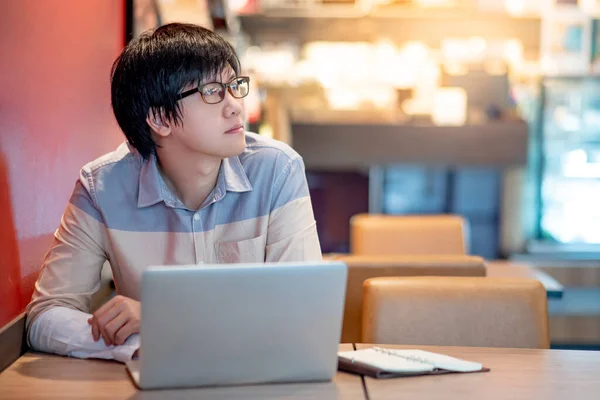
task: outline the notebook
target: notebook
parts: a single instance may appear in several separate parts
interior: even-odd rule
[[[380,379],[409,376],[432,375],[455,373],[486,372],[490,371],[479,363],[459,359],[440,354],[419,350],[395,350],[378,347],[374,347],[366,349],[342,352],[338,352],[338,369],[342,371],[364,375]]]

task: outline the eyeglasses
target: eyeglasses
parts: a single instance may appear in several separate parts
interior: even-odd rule
[[[217,104],[224,100],[226,89],[235,98],[243,98],[247,96],[249,92],[249,84],[250,78],[248,77],[242,76],[235,78],[228,83],[214,82],[204,84],[197,87],[181,93],[177,96],[177,100],[180,100],[198,92],[201,94],[203,101],[209,104]]]

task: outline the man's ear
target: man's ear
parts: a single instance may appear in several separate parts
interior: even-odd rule
[[[146,121],[152,130],[156,133],[162,137],[170,136],[171,132],[170,122],[165,118],[164,113],[157,110],[150,109],[147,115]]]

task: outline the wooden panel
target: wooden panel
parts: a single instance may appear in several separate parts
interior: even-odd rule
[[[0,372],[10,365],[22,355],[26,349],[26,341],[24,336],[25,332],[25,314],[23,313],[0,330]]]
[[[403,398],[452,399],[523,399],[536,400],[595,398],[600,390],[600,380],[597,375],[600,370],[600,353],[587,351],[566,351],[550,350],[435,347],[419,346],[419,349],[440,353],[481,363],[492,370],[486,373],[459,374],[431,377],[421,377],[380,380],[365,378],[370,400],[398,399],[401,392]],[[408,348],[405,346],[384,346],[392,348]],[[365,348],[371,345],[357,345],[357,348]]]

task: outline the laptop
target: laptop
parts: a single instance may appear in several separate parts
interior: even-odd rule
[[[140,358],[127,364],[131,377],[140,389],[174,388],[272,383],[330,381],[337,371],[337,352],[340,339],[347,278],[347,266],[341,262],[316,262],[152,267],[143,272],[141,292],[142,314]]]

